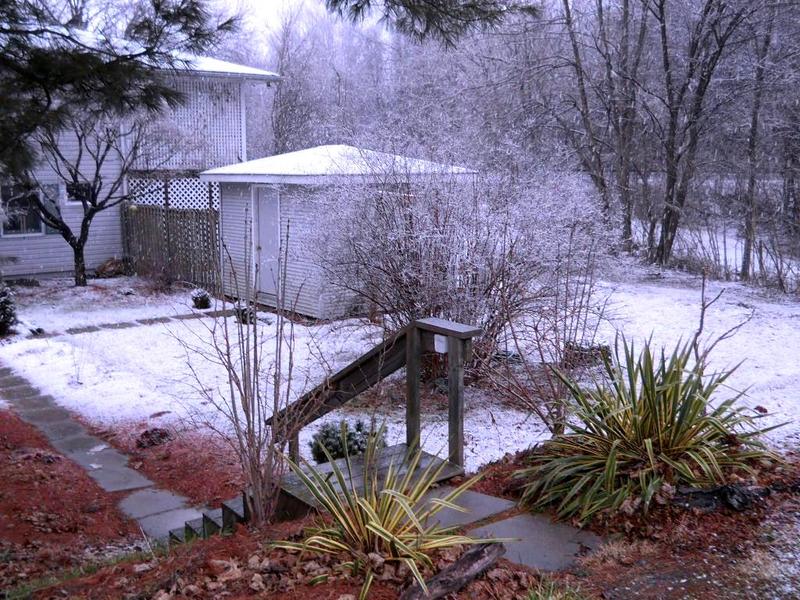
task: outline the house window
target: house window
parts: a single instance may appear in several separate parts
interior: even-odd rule
[[[24,194],[19,186],[0,186],[0,192],[5,219],[2,225],[2,236],[42,234],[45,232],[45,226],[37,211],[31,194]]]
[[[87,183],[66,183],[66,192],[67,202],[76,202],[80,203],[84,201],[89,201],[91,196],[91,186]]]

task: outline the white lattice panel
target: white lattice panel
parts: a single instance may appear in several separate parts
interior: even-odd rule
[[[184,94],[184,102],[175,108],[165,110],[162,116],[149,126],[147,143],[136,163],[137,169],[151,171],[184,170],[203,170],[242,161],[243,125],[239,81],[221,78],[179,77],[174,79],[174,87]]]
[[[203,182],[196,178],[184,177],[182,178],[173,178],[167,181],[158,179],[142,178],[133,178],[129,180],[129,187],[133,203],[143,205],[164,206],[168,203],[170,207],[180,209],[219,210],[219,185],[215,183],[210,183]]]

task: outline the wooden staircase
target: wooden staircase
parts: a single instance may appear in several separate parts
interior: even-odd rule
[[[424,354],[433,353],[448,354],[448,456],[442,458],[423,452],[418,469],[424,469],[432,462],[444,465],[439,478],[440,482],[463,473],[464,366],[471,356],[472,339],[481,333],[480,329],[436,318],[429,318],[413,322],[348,365],[267,421],[270,425],[277,416],[277,423],[291,423],[295,426],[283,436],[275,432],[276,442],[289,442],[290,457],[297,463],[299,456],[299,430],[343,405],[401,368],[406,367],[406,443],[382,449],[377,466],[379,475],[385,473],[391,463],[399,467],[408,453],[418,450],[420,437],[420,401],[421,359]],[[232,531],[238,523],[247,521],[245,494],[241,497],[225,502],[220,509],[204,512],[202,518],[187,522],[184,528],[170,531],[170,542],[182,543],[197,538]],[[284,479],[276,516],[280,519],[294,518],[320,508],[295,473],[288,473]],[[358,486],[363,473],[363,463],[356,457],[350,459],[354,475],[351,483]],[[315,467],[320,472],[332,472],[330,463]]]

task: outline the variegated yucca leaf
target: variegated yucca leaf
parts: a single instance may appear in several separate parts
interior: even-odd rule
[[[642,510],[646,511],[664,483],[700,486],[721,484],[733,472],[752,472],[751,464],[757,459],[776,459],[759,440],[760,435],[774,428],[758,428],[755,423],[760,416],[749,414],[735,405],[743,391],[722,402],[712,401],[736,369],[709,374],[706,353],[696,352],[692,343],[679,343],[670,355],[655,355],[648,340],[639,354],[624,338],[618,338],[613,356],[604,358],[604,377],[592,387],[586,388],[558,373],[574,401],[574,417],[567,432],[548,441],[541,451],[533,454],[530,465],[514,474],[525,481],[523,500],[535,509],[554,506],[560,516],[586,522],[599,512],[618,509],[627,501],[640,501]]]
[[[477,477],[468,480],[440,499],[426,498],[446,466],[445,462],[422,464],[424,454],[418,449],[390,463],[382,475],[378,470],[380,447],[373,441],[383,439],[385,426],[381,426],[376,434],[371,436],[363,457],[363,468],[356,474],[350,456],[343,457],[343,467],[328,455],[331,472],[323,474],[305,460],[297,464],[287,459],[291,468],[325,512],[329,514],[331,522],[314,528],[302,542],[278,542],[274,546],[288,549],[345,556],[349,558],[344,564],[351,566],[354,573],[363,573],[365,578],[360,597],[365,598],[374,577],[369,555],[375,552],[386,561],[406,565],[423,590],[427,591],[420,567],[433,567],[430,552],[453,546],[487,542],[454,533],[454,528],[439,527],[434,516],[444,508],[463,510],[455,501],[477,481]]]

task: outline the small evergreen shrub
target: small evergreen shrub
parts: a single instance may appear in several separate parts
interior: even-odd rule
[[[257,312],[255,306],[243,301],[239,301],[234,307],[236,319],[242,324],[246,325],[255,323],[257,319]]]
[[[13,293],[8,286],[3,283],[0,286],[0,336],[7,335],[13,326],[17,323],[16,304]]]
[[[211,299],[210,295],[206,290],[201,288],[197,288],[191,293],[191,297],[193,304],[194,308],[199,309],[206,309],[210,308],[211,304]]]
[[[330,456],[335,460],[347,456],[363,455],[371,437],[381,435],[377,441],[378,447],[383,447],[385,443],[385,437],[382,431],[376,432],[367,426],[362,420],[358,420],[352,429],[346,421],[324,423],[314,435],[312,440],[309,444],[314,459],[319,465],[328,461]]]

